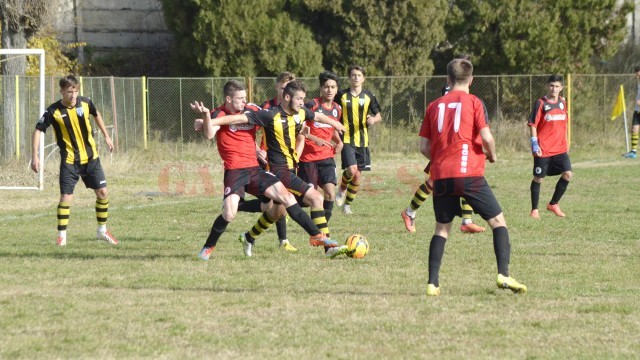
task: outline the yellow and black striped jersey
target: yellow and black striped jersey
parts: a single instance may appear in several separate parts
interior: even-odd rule
[[[44,133],[49,126],[53,126],[57,144],[60,150],[61,159],[67,163],[72,164],[74,163],[85,164],[90,161],[98,158],[98,154],[95,141],[92,135],[92,128],[89,119],[89,114],[97,117],[97,111],[92,101],[88,98],[79,96],[74,107],[68,108],[62,104],[60,100],[49,106],[36,125],[36,128]]]
[[[296,143],[296,137],[300,130],[304,120],[315,120],[315,113],[308,108],[302,107],[296,114],[288,115],[279,105],[266,110],[261,110],[257,112],[250,112],[245,114],[249,120],[249,124],[257,125],[262,127],[266,138],[267,156],[270,166],[281,166],[286,165],[289,169],[293,169],[297,164],[297,155],[295,151]]]
[[[371,91],[367,90],[362,90],[358,96],[354,96],[348,88],[339,92],[334,101],[338,103],[342,108],[342,117],[341,121],[346,129],[342,136],[344,144],[351,144],[357,147],[368,147],[368,126],[366,122],[367,114],[374,116],[380,112],[380,107],[377,99]]]

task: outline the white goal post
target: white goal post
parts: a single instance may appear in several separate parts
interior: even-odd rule
[[[44,113],[45,109],[45,53],[44,49],[0,49],[0,56],[5,55],[14,55],[18,56],[31,55],[39,55],[39,116]],[[0,190],[42,190],[44,182],[44,136],[40,136],[39,150],[40,166],[38,174],[38,186],[28,187],[30,186],[0,186]]]

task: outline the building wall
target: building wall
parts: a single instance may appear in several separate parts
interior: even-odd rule
[[[172,35],[166,27],[162,7],[160,0],[60,0],[60,7],[57,15],[54,20],[54,27],[59,33],[60,40],[64,43],[86,43],[87,47],[78,51],[79,60],[83,63],[114,54],[129,54],[135,56],[135,54],[153,54],[153,58],[167,56],[172,42]]]

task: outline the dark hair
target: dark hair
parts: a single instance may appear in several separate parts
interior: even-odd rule
[[[286,71],[284,71],[279,74],[276,79],[276,83],[287,82],[294,80],[296,78],[294,74],[290,72]]]
[[[79,85],[79,81],[76,77],[72,75],[69,75],[64,77],[59,80],[59,85],[60,89],[65,89],[71,86],[76,87]]]
[[[225,97],[228,96],[232,97],[234,93],[238,91],[246,90],[245,85],[241,82],[237,80],[228,80],[223,87],[223,93]]]
[[[447,74],[451,84],[463,83],[469,80],[469,79],[473,74],[473,66],[470,61],[463,59],[454,59],[448,63],[447,68]]]
[[[639,72],[640,70],[640,65],[636,65],[634,69],[634,72]]]
[[[558,74],[553,74],[548,77],[547,82],[548,84],[554,82],[560,82],[562,85],[563,81],[563,76]]]
[[[318,78],[319,80],[320,86],[322,86],[329,80],[333,80],[337,83],[339,82],[339,78],[338,75],[333,72],[329,70],[325,70],[320,73]]]
[[[454,56],[454,59],[461,59],[471,61],[471,56],[467,54],[458,54]]]
[[[293,96],[294,92],[299,91],[306,93],[307,91],[305,84],[302,81],[298,80],[291,80],[286,86],[283,92],[283,96],[288,94],[289,96]]]
[[[359,65],[353,64],[355,65],[351,65],[348,69],[348,75],[350,76],[352,71],[355,70],[361,71],[360,72],[364,75],[362,76],[366,75],[365,68]]]

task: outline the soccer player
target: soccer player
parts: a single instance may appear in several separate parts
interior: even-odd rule
[[[631,151],[623,155],[626,158],[630,158],[635,159],[637,156],[637,147],[639,138],[640,122],[640,66],[636,66],[634,70],[635,74],[636,81],[638,82],[637,87],[637,95],[636,95],[634,111],[632,122],[631,139]]]
[[[93,137],[89,115],[93,116],[96,124],[102,133],[109,150],[113,152],[113,144],[104,124],[102,117],[91,100],[87,97],[79,96],[79,81],[73,76],[69,75],[59,80],[60,92],[63,98],[49,106],[36,125],[32,139],[32,156],[31,169],[37,173],[40,167],[38,152],[41,134],[45,132],[49,126],[53,126],[61,158],[59,178],[60,197],[57,209],[57,225],[58,233],[56,242],[58,246],[65,246],[67,242],[67,227],[70,216],[70,208],[73,198],[74,189],[80,178],[87,188],[93,189],[96,195],[96,201],[95,208],[98,225],[96,236],[98,240],[102,240],[114,245],[118,245],[118,240],[107,230],[106,225],[108,217],[109,197],[106,178],[99,159],[96,143]]]
[[[419,135],[421,136],[420,151],[431,161],[430,174],[433,184],[433,205],[436,222],[435,230],[429,246],[429,278],[426,292],[428,296],[440,296],[439,273],[446,241],[450,232],[453,218],[461,214],[460,197],[465,198],[481,217],[487,221],[493,232],[493,242],[497,263],[498,273],[496,282],[499,288],[508,288],[515,292],[526,292],[527,288],[509,276],[510,248],[509,235],[501,208],[484,177],[485,157],[493,163],[496,159],[495,143],[487,122],[488,115],[483,102],[474,95],[469,94],[469,87],[472,81],[473,66],[468,60],[454,59],[447,66],[448,83],[452,90],[446,95],[429,104]]]
[[[342,122],[346,130],[342,135],[343,147],[341,152],[342,166],[343,171],[339,189],[336,195],[335,205],[343,207],[342,211],[346,214],[353,214],[350,206],[357,195],[362,179],[361,171],[370,171],[370,159],[368,131],[368,127],[382,120],[380,106],[376,97],[371,91],[363,89],[363,84],[365,80],[365,69],[358,65],[352,65],[348,70],[350,87],[348,90],[340,91],[336,97],[336,102],[342,107]]]
[[[432,182],[429,176],[429,163],[424,171],[427,175],[427,179],[416,190],[409,205],[401,214],[405,227],[410,233],[414,233],[416,231],[415,224],[416,211],[418,210],[432,191]],[[473,210],[463,197],[461,198],[462,220],[460,230],[465,233],[477,233],[484,232],[485,228],[474,223],[472,218]],[[450,90],[450,86],[448,85],[442,88],[442,96],[446,95]],[[465,55],[459,55],[454,58],[469,60],[469,57]]]
[[[558,204],[566,190],[573,174],[570,159],[568,154],[567,131],[568,118],[566,100],[559,95],[563,88],[563,80],[561,75],[551,75],[547,82],[547,95],[537,100],[534,105],[528,122],[532,152],[534,158],[533,179],[530,186],[532,210],[529,215],[535,219],[541,218],[538,209],[540,187],[543,180],[546,176],[562,175],[557,183],[552,197],[546,208],[559,217],[565,217]]]
[[[304,120],[314,120],[331,125],[339,131],[344,131],[342,124],[322,114],[313,112],[303,106],[306,88],[302,82],[295,80],[288,83],[284,90],[282,103],[268,110],[223,116],[211,120],[211,125],[230,125],[247,124],[261,126],[266,135],[267,147],[267,157],[269,164],[269,171],[279,179],[290,192],[297,196],[311,208],[311,218],[321,234],[317,235],[311,234],[310,244],[314,246],[323,246],[331,248],[337,246],[336,242],[329,239],[329,228],[324,214],[323,203],[323,197],[313,186],[302,181],[295,173],[298,157],[295,152],[297,136]],[[276,219],[272,218],[265,221],[261,218],[254,226],[250,232],[241,234],[241,238],[245,247],[245,251],[252,248],[256,237],[266,230]],[[332,257],[346,250],[343,246],[338,249],[329,249],[337,252],[327,252],[327,256]],[[292,213],[288,214],[293,218]]]
[[[296,79],[295,75],[287,70],[279,74],[276,79],[275,86],[277,96],[269,100],[265,100],[261,106],[264,109],[268,109],[277,106],[282,102],[284,89],[289,82]],[[282,217],[276,221],[276,228],[280,246],[285,250],[291,252],[295,252],[298,250],[288,241],[286,224],[288,223],[286,217]],[[256,151],[262,166],[266,168],[268,164],[266,146],[266,138],[264,132],[262,132],[260,146]]]
[[[335,196],[335,186],[337,185],[336,168],[334,157],[336,152],[340,151],[342,144],[338,132],[330,125],[314,121],[307,121],[306,125],[309,129],[309,134],[305,135],[306,139],[298,143],[299,147],[296,151],[300,156],[298,167],[298,176],[304,181],[322,189],[324,197],[323,205],[325,218],[329,222],[332,212]],[[320,90],[320,95],[304,105],[313,111],[323,114],[336,121],[340,121],[341,115],[341,107],[333,101],[338,90],[339,77],[331,71],[324,71],[319,74]]]
[[[232,79],[224,85],[225,104],[212,112],[199,101],[190,104],[194,111],[203,115],[202,125],[196,120],[196,129],[201,126],[209,140],[217,136],[218,151],[223,160],[225,169],[224,178],[224,193],[222,214],[218,216],[214,222],[209,236],[199,254],[200,259],[208,260],[216,245],[218,240],[228,225],[235,217],[240,199],[244,197],[245,191],[256,196],[263,195],[278,202],[280,206],[275,206],[262,213],[256,225],[245,235],[239,236],[244,245],[245,256],[252,256],[252,242],[248,243],[246,239],[259,235],[265,230],[278,218],[282,216],[282,207],[286,208],[286,212],[309,233],[311,245],[332,247],[338,245],[325,236],[297,203],[295,198],[274,175],[261,168],[255,155],[255,139],[256,125],[246,123],[216,123],[217,120],[236,116],[247,117],[243,114],[260,110],[256,105],[246,105],[246,90],[243,84]]]

